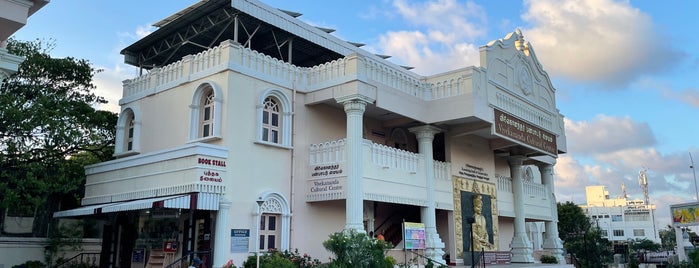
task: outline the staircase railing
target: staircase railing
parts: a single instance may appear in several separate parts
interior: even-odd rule
[[[439,265],[448,266],[448,264],[443,260],[439,260],[439,261],[428,257],[417,252],[413,251],[412,254],[414,254],[424,259],[425,260],[427,260],[423,262],[426,263],[428,262],[426,261],[430,261],[436,265],[439,266]]]
[[[176,265],[180,265],[183,261],[187,261],[191,264],[196,256],[197,257],[204,262],[200,265],[202,266],[196,266],[197,268],[204,267],[209,267],[208,263],[211,258],[211,251],[196,251],[185,254],[183,254],[183,256],[175,260],[163,268],[167,268],[180,267]]]
[[[57,268],[64,267],[70,264],[80,264],[82,263],[87,264],[91,267],[99,267],[99,262],[100,252],[82,252],[70,258],[56,264],[53,267]]]

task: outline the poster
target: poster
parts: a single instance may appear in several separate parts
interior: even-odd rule
[[[231,229],[231,253],[246,253],[249,251],[250,235],[250,229]]]
[[[425,236],[425,227],[423,223],[404,222],[405,240],[405,249],[413,250],[414,249],[426,249]]]

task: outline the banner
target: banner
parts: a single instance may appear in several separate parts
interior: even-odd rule
[[[425,224],[421,223],[404,222],[405,246],[405,249],[411,249],[409,250],[418,249],[426,249],[425,236]]]

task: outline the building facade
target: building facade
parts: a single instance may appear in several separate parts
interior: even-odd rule
[[[610,198],[609,193],[604,186],[586,186],[586,205],[582,206],[586,214],[591,220],[594,227],[599,227],[603,236],[615,243],[625,243],[639,239],[647,239],[660,244],[660,239],[655,224],[655,204],[647,204],[644,200],[638,199],[628,199],[625,194],[615,198]]]
[[[333,30],[313,27],[295,18],[300,14],[276,9],[255,0],[213,0],[200,2],[156,24],[159,29],[123,50],[126,62],[142,69],[146,74],[124,81],[117,132],[116,160],[88,166],[83,207],[56,213],[56,217],[102,217],[105,221],[102,257],[103,266],[131,267],[151,260],[133,258],[143,252],[165,251],[164,264],[195,251],[210,266],[219,266],[232,258],[238,265],[252,253],[269,249],[298,249],[324,261],[331,255],[321,246],[330,234],[345,230],[381,234],[400,250],[404,244],[402,222],[420,223],[425,233],[423,254],[441,263],[447,254],[451,263],[469,262],[471,228],[483,239],[472,247],[491,253],[502,253],[509,262],[534,263],[534,250],[526,222],[541,222],[538,240],[542,250],[563,260],[563,248],[557,232],[557,211],[552,170],[558,155],[566,151],[563,117],[556,107],[554,86],[519,29],[481,47],[481,66],[466,67],[431,76],[421,76],[362,49],[360,44],[344,41],[329,33]]]
[[[19,65],[24,59],[16,55],[11,54],[5,49],[7,40],[18,30],[26,24],[28,18],[47,4],[50,0],[26,0],[20,1],[4,0],[0,0],[0,86],[2,86],[3,80],[13,74],[18,70]]]

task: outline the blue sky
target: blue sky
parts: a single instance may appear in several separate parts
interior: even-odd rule
[[[643,199],[638,182],[638,172],[647,168],[652,202],[658,205],[658,222],[663,225],[670,223],[668,205],[695,201],[695,190],[689,155],[690,151],[699,165],[699,36],[696,29],[699,1],[533,0],[518,1],[502,0],[437,0],[425,1],[403,0],[361,0],[320,2],[316,0],[269,0],[263,2],[273,7],[303,13],[300,19],[313,25],[338,30],[332,34],[348,41],[366,43],[364,48],[378,54],[391,55],[389,60],[398,64],[418,67],[413,71],[422,75],[478,64],[478,48],[519,28],[531,44],[557,90],[557,106],[565,117],[568,153],[559,157],[555,170],[556,192],[559,201],[584,202],[584,185],[606,185],[611,196],[621,195],[621,183],[626,183],[627,193],[633,198]],[[54,0],[30,18],[27,25],[15,34],[15,38],[25,40],[53,38],[57,43],[52,55],[59,57],[68,56],[86,59],[105,71],[96,76],[97,91],[111,102],[105,109],[118,110],[116,104],[121,94],[121,81],[136,76],[137,69],[125,65],[119,51],[155,29],[150,25],[196,2],[196,0],[166,0],[72,1]]]

